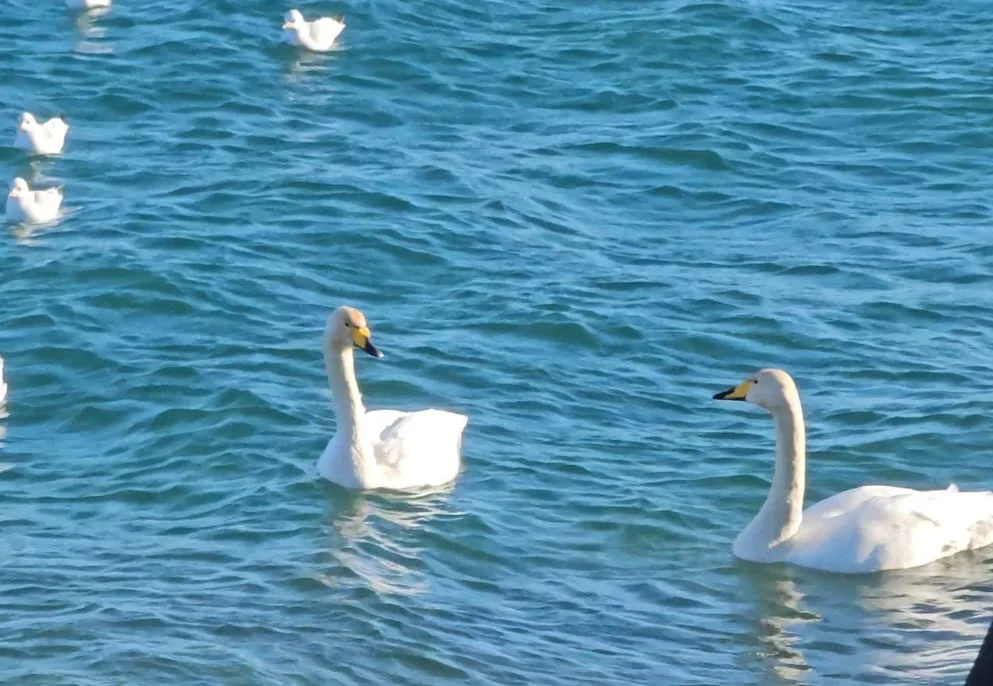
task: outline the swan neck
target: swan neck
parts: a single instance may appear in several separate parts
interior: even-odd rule
[[[354,428],[361,423],[361,418],[365,412],[354,369],[354,358],[351,348],[337,349],[327,349],[325,358],[329,382],[333,394],[336,416],[340,428]]]
[[[776,465],[771,489],[766,505],[774,519],[774,527],[779,529],[777,536],[778,540],[784,540],[794,534],[801,524],[805,489],[805,425],[799,401],[789,401],[786,407],[774,413],[777,434],[776,445]]]
[[[786,542],[799,530],[802,520],[805,485],[805,427],[799,400],[795,399],[782,408],[772,411],[776,426],[776,466],[770,491],[760,511],[736,539],[734,549],[739,556],[758,561],[775,561],[782,558],[780,544]]]
[[[329,382],[332,392],[337,425],[337,430],[346,440],[354,474],[363,485],[369,485],[374,479],[375,469],[372,447],[363,431],[364,417],[366,413],[355,374],[353,350],[349,347],[341,348],[325,347],[325,361]]]

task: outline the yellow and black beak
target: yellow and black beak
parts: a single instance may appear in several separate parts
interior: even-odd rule
[[[747,399],[747,395],[750,389],[753,384],[753,380],[747,380],[738,385],[717,393],[712,396],[713,399],[722,400],[730,400],[743,401]]]
[[[368,327],[357,327],[352,329],[352,336],[354,346],[362,350],[372,356],[379,358],[383,357],[383,353],[378,350],[371,342],[371,335]]]

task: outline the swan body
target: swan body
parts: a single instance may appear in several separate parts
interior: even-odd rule
[[[760,563],[785,562],[826,571],[842,573],[863,573],[916,567],[962,551],[981,548],[993,543],[993,492],[961,492],[953,485],[946,489],[924,491],[888,486],[864,486],[839,493],[803,510],[805,483],[805,428],[797,387],[786,371],[764,368],[736,387],[715,394],[714,399],[751,401],[768,410],[775,419],[777,431],[775,472],[770,492],[760,511],[735,540],[732,553],[739,558]]]
[[[7,219],[15,222],[46,223],[58,218],[64,194],[60,188],[50,188],[42,190],[31,190],[23,178],[18,177],[12,181],[5,208]]]
[[[43,123],[38,122],[35,116],[29,112],[24,112],[19,123],[14,143],[15,147],[40,155],[53,155],[60,154],[63,150],[69,126],[64,116],[55,117]]]
[[[71,9],[85,10],[110,7],[113,0],[66,0],[66,6]]]
[[[285,15],[282,27],[285,41],[293,45],[297,45],[316,52],[325,52],[331,50],[337,38],[345,28],[343,17],[327,18],[320,18],[310,22],[305,21],[301,13],[294,8]]]
[[[354,308],[344,306],[337,309],[328,320],[324,344],[325,365],[334,398],[337,432],[327,445],[317,463],[318,473],[324,478],[347,488],[360,489],[410,489],[443,485],[456,479],[461,466],[461,443],[468,416],[436,409],[409,412],[390,410],[366,411],[355,379],[353,349],[358,348],[375,357],[383,356],[372,343],[364,315]]]

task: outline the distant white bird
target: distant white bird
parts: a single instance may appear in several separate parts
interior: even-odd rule
[[[8,388],[6,383],[4,379],[4,361],[2,357],[0,357],[0,405],[3,405],[6,399],[7,395]]]
[[[35,116],[29,112],[24,112],[21,117],[14,144],[16,147],[42,155],[54,155],[62,152],[69,126],[64,116],[55,117],[43,123],[39,123]]]
[[[60,188],[50,188],[42,190],[31,190],[23,178],[17,177],[11,184],[6,203],[6,214],[8,219],[17,222],[44,223],[52,221],[58,217],[64,194]]]
[[[111,0],[66,0],[66,5],[71,9],[78,9],[85,10],[110,7],[111,5]]]
[[[301,13],[296,9],[292,9],[285,15],[282,27],[285,41],[291,44],[301,46],[312,51],[323,52],[331,50],[335,41],[344,29],[345,25],[342,16],[331,18],[320,18],[310,22],[305,21]]]

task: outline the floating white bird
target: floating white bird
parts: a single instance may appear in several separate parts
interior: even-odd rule
[[[993,492],[961,492],[953,485],[945,490],[922,491],[888,486],[864,486],[840,493],[803,510],[805,483],[805,428],[798,391],[790,375],[779,369],[762,369],[736,387],[713,395],[714,399],[751,401],[772,413],[777,430],[775,471],[770,491],[759,513],[734,541],[733,552],[738,558],[763,563],[786,562],[831,572],[860,573],[916,567],[965,550],[977,549],[993,543]]]
[[[17,177],[11,184],[6,203],[6,215],[8,219],[17,222],[46,223],[58,218],[64,194],[60,188],[50,188],[42,190],[31,190],[23,178]]]
[[[4,378],[4,361],[2,357],[0,357],[0,407],[4,404],[7,396],[8,388]]]
[[[21,117],[14,145],[19,148],[42,155],[54,155],[62,152],[69,127],[64,116],[56,117],[40,124],[31,112],[24,112]]]
[[[331,18],[320,18],[310,22],[305,21],[301,13],[296,9],[292,9],[285,15],[282,27],[285,40],[291,44],[301,46],[312,51],[323,52],[331,50],[335,41],[345,27],[342,16]]]
[[[324,340],[325,365],[334,400],[337,430],[318,461],[317,468],[321,476],[344,487],[366,489],[408,489],[443,485],[455,479],[460,469],[462,435],[468,420],[467,416],[437,409],[408,412],[389,410],[365,411],[354,371],[353,347],[376,357],[383,356],[372,343],[365,316],[357,309],[342,305],[328,319]]]
[[[66,0],[66,5],[71,9],[85,10],[110,7],[112,0]]]

